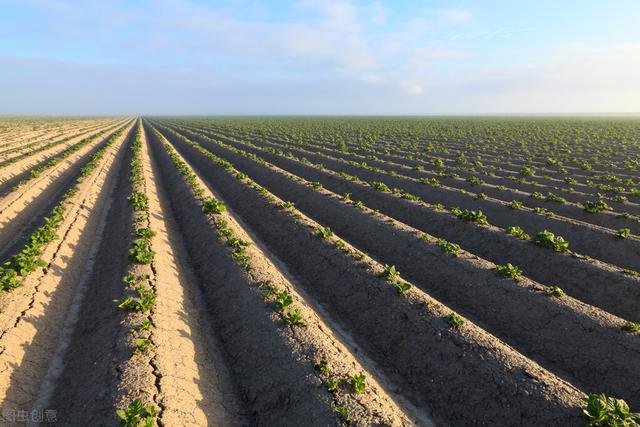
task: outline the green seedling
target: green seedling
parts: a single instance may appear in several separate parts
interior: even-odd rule
[[[594,214],[607,210],[611,210],[610,206],[602,199],[601,198],[596,201],[586,201],[583,203],[584,209],[584,211],[590,213]]]
[[[410,290],[412,286],[408,283],[400,281],[395,281],[394,286],[396,290],[399,295],[404,295]]]
[[[556,236],[552,233],[546,230],[544,230],[533,237],[532,241],[536,244],[543,247],[562,253],[568,251],[569,243],[560,236]]]
[[[154,420],[158,414],[156,408],[152,405],[145,406],[140,399],[135,399],[125,410],[117,409],[116,413],[120,420],[120,427],[152,427],[154,424]]]
[[[146,194],[139,192],[134,192],[128,196],[127,200],[131,205],[134,211],[148,211],[148,197]]]
[[[344,406],[340,406],[336,407],[335,411],[339,414],[343,421],[349,423],[353,420],[352,419],[349,414],[348,408]]]
[[[140,264],[150,264],[152,263],[155,252],[151,250],[150,243],[147,239],[137,239],[132,242],[132,246],[129,250],[129,259],[134,262]]]
[[[275,305],[277,310],[280,311],[284,310],[288,306],[293,303],[293,297],[289,294],[287,290],[285,290],[281,292],[276,292],[275,296],[276,298]]]
[[[459,328],[463,326],[465,322],[465,320],[460,316],[456,313],[451,313],[446,317],[450,325],[456,328]]]
[[[623,326],[623,330],[633,333],[640,333],[640,323],[630,322],[632,321],[627,321]]]
[[[152,230],[149,228],[141,228],[136,230],[136,236],[140,238],[150,239],[156,235],[156,232]]]
[[[360,374],[362,375],[352,375],[349,379],[349,381],[355,393],[360,393],[364,391],[366,386],[365,383],[366,378],[365,375]]]
[[[379,277],[382,277],[387,279],[387,280],[392,282],[395,281],[399,273],[396,268],[395,265],[389,265],[385,264],[383,272],[379,274]]]
[[[482,211],[470,211],[465,209],[457,214],[456,216],[463,221],[468,222],[475,222],[475,223],[487,225],[488,221],[486,217]]]
[[[529,240],[530,236],[526,233],[520,227],[516,226],[510,226],[505,229],[506,234],[512,235],[522,240]]]
[[[136,347],[134,354],[141,354],[145,352],[147,350],[154,350],[153,342],[149,339],[137,338],[139,339],[135,339],[135,343]]]
[[[302,314],[300,310],[301,309],[290,309],[283,317],[283,319],[286,324],[291,326],[294,325],[303,325],[304,323],[302,319]]]
[[[115,300],[118,307],[127,311],[140,312],[149,312],[156,302],[156,296],[152,289],[147,288],[142,285],[138,285],[134,288],[138,297],[131,297],[133,296],[126,297],[120,300]]]
[[[152,326],[152,322],[151,321],[147,319],[142,322],[137,329],[139,330],[137,331],[146,331],[150,330]]]
[[[324,375],[328,375],[330,371],[328,364],[328,362],[324,359],[319,360],[315,365],[315,369],[319,371],[320,373]]]
[[[337,391],[338,389],[338,382],[334,380],[330,379],[329,379],[326,384],[327,391],[331,393],[333,393]]]
[[[521,201],[514,200],[507,205],[510,209],[512,209],[517,210],[522,208],[523,204]]]
[[[509,263],[506,265],[498,265],[493,269],[499,276],[503,277],[507,277],[517,281],[521,279],[522,271],[518,267]]]
[[[560,298],[564,296],[565,296],[565,292],[559,287],[555,286],[549,286],[547,287],[546,287],[545,291],[548,296],[552,296]]]
[[[284,210],[289,210],[294,208],[294,203],[289,201],[285,201],[287,202],[278,202],[276,205],[277,209]]]
[[[329,227],[325,227],[319,226],[316,230],[316,234],[315,232],[316,237],[318,237],[322,239],[326,239],[333,236],[333,232],[331,231]]]
[[[636,427],[640,425],[640,413],[632,413],[624,400],[608,397],[603,394],[591,394],[583,399],[586,405],[582,412],[587,426],[602,427]]]
[[[202,203],[202,211],[206,214],[220,214],[226,210],[224,203],[214,198],[212,198],[207,200]]]
[[[623,239],[625,239],[629,237],[631,233],[631,230],[628,228],[622,228],[617,231],[617,236]]]
[[[453,256],[457,256],[461,250],[461,248],[458,244],[446,241],[445,239],[438,239],[437,241],[437,245],[439,246],[442,251]]]

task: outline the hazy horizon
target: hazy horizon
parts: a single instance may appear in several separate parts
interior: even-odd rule
[[[225,1],[178,0],[105,2],[61,0],[0,1],[0,115],[146,115],[275,116],[635,116],[640,115],[640,28],[640,3],[629,0],[604,3],[589,0],[558,2],[452,1],[411,2],[326,0],[272,1],[229,0]]]

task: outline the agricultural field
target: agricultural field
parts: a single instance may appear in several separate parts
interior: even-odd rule
[[[0,118],[0,407],[2,420],[24,425],[34,414],[49,425],[98,426],[304,425],[481,426],[634,426],[640,423],[640,247],[640,120],[627,118],[397,118],[74,117],[76,118]]]

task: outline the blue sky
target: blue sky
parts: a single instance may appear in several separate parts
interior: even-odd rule
[[[348,0],[250,1],[159,0],[147,1],[0,0],[0,114],[472,114],[505,113],[640,112],[640,2],[632,0],[496,1],[352,1]]]

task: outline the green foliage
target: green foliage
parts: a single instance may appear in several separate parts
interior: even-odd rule
[[[640,413],[632,413],[624,400],[608,397],[604,394],[591,394],[582,399],[586,405],[583,411],[585,421],[588,426],[601,427],[635,427],[640,425]]]
[[[475,222],[475,223],[487,225],[488,221],[486,217],[482,211],[471,211],[466,209],[456,214],[457,218],[463,221],[468,222]]]
[[[640,333],[640,323],[630,322],[632,321],[628,321],[623,325],[623,329],[628,332],[635,333]]]
[[[518,267],[509,263],[505,265],[496,265],[494,270],[499,276],[512,278],[517,281],[521,278],[522,272]]]
[[[396,290],[399,295],[404,295],[411,289],[411,285],[408,283],[400,281],[395,281],[394,286]]]
[[[465,322],[463,318],[453,311],[452,313],[447,316],[446,318],[450,325],[456,328],[459,328],[464,325]]]
[[[140,264],[150,264],[152,263],[155,252],[151,250],[150,242],[147,239],[141,238],[132,241],[132,246],[129,250],[129,259],[133,262]]]
[[[136,347],[134,354],[139,354],[143,353],[147,350],[154,350],[154,347],[152,342],[150,339],[138,338],[134,340]]]
[[[141,313],[150,311],[156,303],[156,295],[153,290],[148,288],[141,284],[139,284],[134,289],[138,296],[129,296],[115,301],[118,307],[127,311],[137,312]]]
[[[450,242],[444,239],[438,239],[437,241],[437,245],[439,246],[442,251],[453,256],[457,256],[461,250],[461,248],[458,244]]]
[[[132,402],[131,402],[125,410],[117,409],[116,413],[120,420],[120,427],[152,427],[154,424],[154,420],[157,415],[157,409],[152,405],[145,406],[140,399],[136,399]]]
[[[127,197],[127,201],[131,204],[133,211],[148,211],[148,196],[141,192],[133,192]]]
[[[529,240],[530,236],[526,233],[518,226],[510,226],[505,229],[506,234],[515,236],[522,240]]]
[[[349,381],[355,393],[360,393],[364,391],[366,386],[365,382],[366,378],[365,375],[360,374],[362,375],[352,375],[349,379]]]
[[[352,422],[352,418],[350,417],[348,408],[345,406],[337,406],[335,410],[341,418],[344,421],[348,423]]]
[[[549,286],[545,288],[545,291],[548,296],[554,296],[560,298],[564,296],[565,296],[565,292],[559,287],[555,286]]]
[[[629,237],[631,233],[631,230],[628,228],[622,228],[617,231],[617,236],[623,239],[625,239]]]
[[[304,323],[300,309],[290,309],[283,317],[284,322],[288,325],[304,325]]]
[[[380,191],[389,192],[391,192],[391,189],[385,184],[381,182],[371,181],[373,182],[369,182],[369,185],[374,188]]]
[[[545,197],[545,201],[549,201],[559,203],[566,203],[566,199],[551,192],[549,192]]]
[[[318,237],[322,239],[326,239],[333,236],[333,232],[331,231],[329,227],[325,227],[319,226],[316,230],[316,234],[315,232],[316,237]]]
[[[517,210],[522,208],[523,204],[521,201],[513,200],[507,206],[511,209]]]
[[[140,228],[136,230],[136,236],[140,238],[149,239],[155,236],[157,234],[152,229],[148,228]]]
[[[389,265],[385,264],[384,267],[383,272],[379,274],[379,278],[380,277],[386,278],[388,281],[392,282],[396,280],[399,273],[396,268],[395,265]]]
[[[607,210],[612,210],[609,206],[602,198],[599,199],[595,201],[585,201],[583,204],[585,213],[586,212],[594,214]]]
[[[532,241],[536,244],[543,247],[554,250],[556,252],[566,252],[570,244],[560,236],[556,236],[552,233],[546,230],[545,231],[540,232],[533,237]]]
[[[202,202],[202,211],[207,214],[220,214],[226,210],[224,203],[214,198],[212,198]]]
[[[282,311],[283,310],[291,304],[293,303],[293,297],[289,294],[287,290],[285,290],[280,292],[276,292],[275,296],[276,296],[275,306],[278,311]]]
[[[294,203],[289,201],[285,201],[287,202],[278,202],[276,205],[277,208],[281,210],[290,210],[294,208]]]

